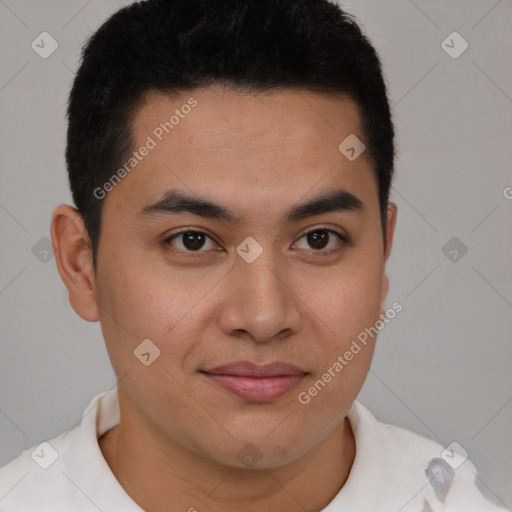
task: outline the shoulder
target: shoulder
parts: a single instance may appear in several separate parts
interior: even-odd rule
[[[379,421],[365,406],[356,400],[348,418],[354,421],[354,429],[356,437],[356,462],[358,448],[362,457],[360,463],[372,466],[371,472],[380,488],[392,495],[398,495],[397,504],[402,500],[403,512],[410,510],[425,512],[445,511],[484,512],[502,512],[507,511],[504,504],[500,502],[487,491],[467,453],[458,443],[451,443],[446,447],[435,441],[402,427]]]
[[[70,444],[74,436],[74,431],[69,431],[25,450],[18,456],[0,469],[0,510],[7,512],[17,510],[31,511],[40,510],[47,510],[46,505],[56,505],[51,501],[55,495],[51,490],[62,489],[64,496],[70,483],[66,478],[66,473],[63,469],[63,462],[68,456]]]
[[[0,469],[0,511],[5,512],[47,512],[68,511],[81,512],[103,510],[128,512],[140,510],[125,492],[110,470],[102,454],[97,437],[113,426],[118,420],[116,395],[105,391],[95,396],[84,411],[80,423],[70,430],[23,451],[20,455]]]

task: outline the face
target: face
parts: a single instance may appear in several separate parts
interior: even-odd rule
[[[350,100],[301,91],[282,91],[252,96],[213,86],[172,97],[151,93],[133,118],[136,158],[105,195],[93,295],[108,351],[125,403],[167,439],[219,463],[242,468],[245,455],[259,458],[258,467],[278,467],[305,455],[339,425],[359,391],[368,371],[376,339],[369,337],[364,345],[357,336],[378,321],[388,284],[383,268],[386,260],[380,223],[377,182],[366,152],[351,161],[338,147],[351,134],[365,141],[356,105]],[[388,226],[389,245],[394,225],[393,211]]]

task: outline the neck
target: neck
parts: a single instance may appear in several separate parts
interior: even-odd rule
[[[167,511],[228,512],[242,510],[260,511],[277,510],[284,512],[302,512],[306,510],[320,510],[327,506],[338,493],[347,479],[355,457],[355,439],[347,417],[318,444],[300,458],[287,465],[270,469],[241,469],[219,464],[187,449],[165,436],[153,426],[146,422],[139,423],[129,420],[130,416],[124,415],[121,423],[103,435],[99,440],[99,445],[104,457],[113,473],[127,493],[142,509],[154,512]]]

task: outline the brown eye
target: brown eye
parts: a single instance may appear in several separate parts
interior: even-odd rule
[[[316,252],[323,253],[331,253],[341,249],[346,245],[350,245],[348,238],[330,229],[324,228],[317,228],[304,234],[295,245],[299,245],[298,249],[312,249]],[[300,247],[300,241],[304,239],[308,247]]]
[[[324,249],[327,244],[328,244],[329,240],[329,233],[325,230],[317,230],[306,233],[308,243],[315,249]]]
[[[184,252],[207,252],[205,251],[201,251],[204,247],[208,245],[208,242],[215,245],[212,239],[204,232],[191,230],[187,230],[172,235],[165,240],[166,243]]]
[[[182,234],[182,238],[183,244],[186,248],[193,251],[201,249],[205,242],[205,236],[203,233],[193,232],[187,232]]]

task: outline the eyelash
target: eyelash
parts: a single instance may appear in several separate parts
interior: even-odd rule
[[[341,244],[337,247],[326,250],[316,250],[312,249],[313,253],[326,256],[340,251],[345,247],[353,245],[350,239],[346,236],[336,231],[326,227],[319,226],[302,234],[296,241],[300,240],[309,234],[318,231],[324,231],[337,236],[341,240]],[[182,235],[189,233],[200,234],[204,235],[215,243],[217,243],[206,232],[195,229],[186,229],[173,234],[164,240],[164,245],[171,245],[170,242]],[[196,257],[202,253],[207,252],[202,250],[194,251],[184,251],[180,249],[175,249],[176,251],[187,255],[187,257]]]

